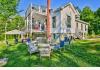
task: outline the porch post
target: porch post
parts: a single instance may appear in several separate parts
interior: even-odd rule
[[[29,32],[28,27],[28,21],[29,23],[28,19],[28,15],[27,17],[27,39],[28,37],[28,30]]]
[[[31,12],[30,17],[31,17],[30,21],[31,25],[31,37],[32,35],[32,2],[31,5]]]

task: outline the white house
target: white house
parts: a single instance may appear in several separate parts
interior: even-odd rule
[[[55,10],[50,10],[51,14],[50,13],[51,17],[50,15],[51,19],[50,17],[51,23],[50,22],[51,26],[51,31],[52,39],[57,35],[62,34],[66,35],[70,35],[76,38],[83,39],[85,39],[87,35],[88,31],[88,23],[81,20],[80,19],[80,14],[75,8],[72,3],[68,3],[68,4]],[[45,33],[46,31],[47,15],[47,8],[44,6],[40,6],[31,4],[27,9],[25,15],[25,31],[29,33],[35,33],[40,32]]]

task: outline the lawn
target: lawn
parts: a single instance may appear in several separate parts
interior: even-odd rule
[[[8,63],[4,66],[9,67],[45,67],[43,66],[48,67],[95,67],[100,66],[100,39],[95,39],[97,40],[77,40],[73,42],[70,46],[65,46],[65,51],[62,47],[61,52],[60,50],[54,51],[51,53],[51,57],[50,59],[46,58],[44,58],[40,59],[39,57],[39,53],[35,53],[30,56],[28,52],[27,47],[25,44],[20,43],[16,45],[13,45],[6,49],[6,48],[3,43],[0,43],[1,47],[0,45],[0,58],[7,57],[8,59]]]

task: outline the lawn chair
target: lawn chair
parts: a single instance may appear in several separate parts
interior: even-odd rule
[[[50,58],[51,53],[51,49],[49,44],[39,44],[39,46],[40,58],[43,57],[49,57]]]
[[[6,63],[7,65],[8,58],[2,58],[4,59],[0,59],[0,67],[5,65]]]
[[[60,46],[61,48],[64,47],[64,40],[62,41],[60,41]]]
[[[68,37],[65,37],[64,42],[65,45],[69,45],[69,41]]]
[[[28,46],[31,42],[31,39],[29,38],[26,39],[26,43]]]
[[[28,46],[28,52],[31,54],[37,52],[38,52],[38,48],[35,43],[29,43]]]

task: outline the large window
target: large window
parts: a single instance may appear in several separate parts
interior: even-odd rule
[[[70,28],[71,28],[71,16],[68,16],[67,14],[67,27]]]
[[[86,24],[85,26],[85,32],[87,29]]]
[[[83,24],[81,24],[81,30],[83,30]]]
[[[32,22],[34,25],[34,18],[32,18]]]
[[[55,28],[56,28],[56,16],[52,17],[52,27]]]
[[[53,38],[55,39],[56,38],[56,34],[53,34]]]
[[[78,30],[78,23],[76,23],[76,27]]]

